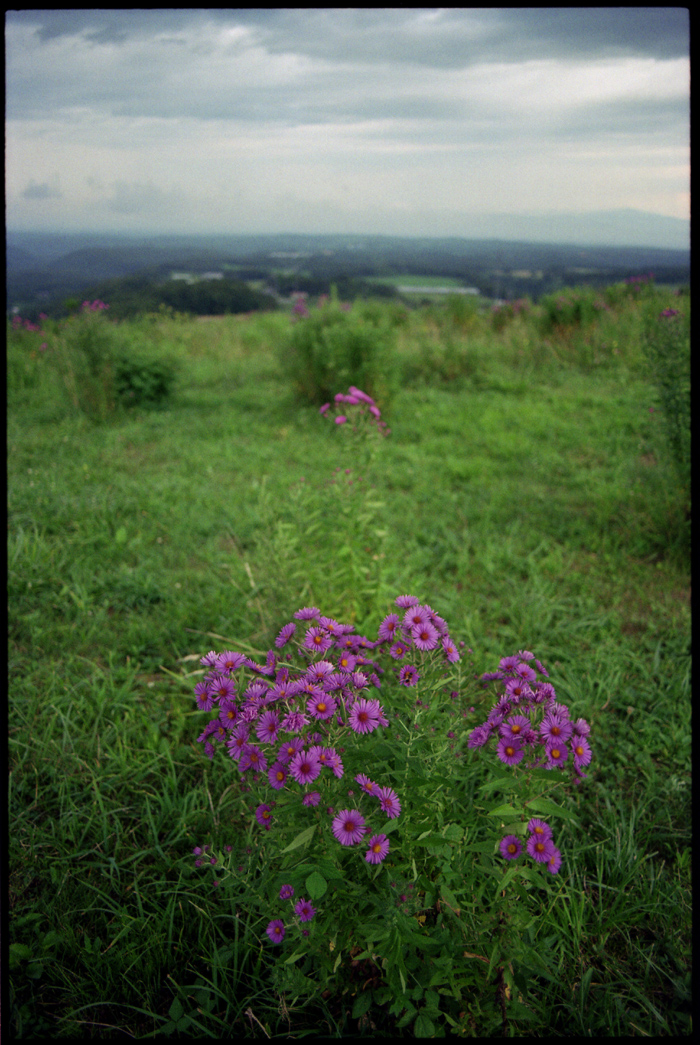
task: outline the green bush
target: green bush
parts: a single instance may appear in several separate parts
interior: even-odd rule
[[[669,307],[658,313],[658,305],[647,310],[643,347],[652,380],[656,388],[663,419],[664,434],[681,482],[685,485],[690,482],[690,331],[689,298],[683,312]]]
[[[176,375],[175,363],[152,352],[140,341],[134,342],[128,333],[133,327],[123,327],[110,321],[105,314],[106,306],[101,302],[84,303],[81,313],[70,317],[60,328],[52,344],[52,359],[59,372],[62,383],[74,409],[97,422],[104,421],[125,406],[161,406],[170,395]]]
[[[384,412],[391,397],[395,372],[394,352],[395,342],[395,327],[384,307],[373,302],[357,302],[352,306],[340,304],[334,296],[310,311],[300,302],[296,304],[291,330],[280,346],[281,362],[298,398],[304,403],[319,406],[330,400],[337,391],[353,384],[366,392],[381,404]]]

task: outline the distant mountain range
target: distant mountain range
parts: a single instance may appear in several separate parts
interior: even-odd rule
[[[589,246],[650,247],[683,250],[690,249],[690,221],[632,209],[618,209],[609,211],[530,215],[508,214],[488,214],[464,218],[454,226],[464,230],[461,234],[470,238],[492,238],[554,244]]]
[[[633,211],[614,211],[586,215],[530,216],[492,215],[474,219],[472,235],[419,237],[340,233],[335,234],[201,235],[136,235],[112,232],[6,231],[7,309],[39,309],[48,303],[88,293],[107,281],[126,280],[162,286],[175,273],[226,273],[226,278],[264,282],[271,290],[284,294],[294,290],[321,293],[319,286],[345,280],[409,274],[454,277],[494,298],[542,295],[561,285],[573,285],[583,279],[604,284],[650,272],[667,284],[688,283],[690,259],[687,221]],[[625,243],[617,246],[609,242],[620,237]]]

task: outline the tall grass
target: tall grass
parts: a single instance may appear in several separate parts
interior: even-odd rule
[[[215,866],[194,867],[193,846],[232,844],[245,829],[237,774],[214,770],[195,742],[201,726],[191,694],[201,654],[227,640],[236,648],[266,648],[293,609],[305,602],[359,620],[373,618],[398,593],[411,590],[434,602],[473,653],[474,671],[486,670],[505,648],[533,648],[557,673],[557,692],[592,723],[597,765],[572,802],[582,828],[561,841],[572,858],[527,932],[556,974],[524,969],[535,1004],[505,1027],[482,961],[467,958],[474,987],[454,1013],[460,1034],[673,1034],[690,1032],[690,717],[687,493],[667,448],[657,393],[642,352],[646,300],[660,313],[679,299],[649,287],[643,300],[624,287],[587,327],[541,333],[539,305],[516,310],[496,332],[487,312],[461,330],[465,318],[447,308],[408,312],[394,327],[398,376],[389,436],[372,462],[360,463],[315,406],[301,406],[277,355],[291,319],[281,314],[196,322],[168,316],[141,322],[152,352],[178,359],[181,377],[166,411],[135,407],[98,426],[57,394],[54,365],[41,331],[10,330],[8,438],[9,752],[9,1022],[16,1036],[275,1035],[397,1033],[378,981],[345,954],[333,985],[308,984],[262,945],[243,890],[218,894]]]

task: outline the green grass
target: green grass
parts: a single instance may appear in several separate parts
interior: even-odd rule
[[[572,801],[583,828],[562,841],[567,867],[530,933],[557,972],[555,981],[534,974],[540,999],[532,1020],[509,1024],[515,1034],[675,1034],[690,1032],[690,801],[689,544],[686,500],[650,408],[654,395],[638,349],[639,305],[626,302],[591,329],[541,339],[526,316],[493,334],[484,316],[467,336],[437,309],[409,313],[398,328],[403,383],[390,408],[391,432],[372,471],[381,539],[369,528],[364,600],[353,602],[337,533],[352,526],[354,486],[325,486],[347,467],[362,472],[337,430],[312,408],[298,407],[281,376],[276,348],[289,320],[281,314],[200,321],[159,319],[135,330],[182,363],[180,382],[169,409],[127,411],[97,426],[72,412],[29,336],[10,338],[8,438],[10,1003],[6,1018],[16,1036],[144,1036],[150,1033],[304,1035],[356,1033],[356,984],[349,977],[325,998],[281,978],[241,893],[223,901],[192,862],[193,845],[233,840],[243,827],[235,775],[204,758],[195,740],[204,725],[191,697],[199,656],[226,638],[230,648],[265,647],[302,603],[376,627],[393,596],[409,591],[430,602],[474,651],[476,671],[488,670],[503,654],[527,647],[548,665],[558,694],[591,723],[596,762]],[[393,1031],[392,1017],[376,1002],[368,1012],[378,1034]],[[491,1033],[495,1028],[466,1014],[465,1034]],[[308,514],[320,487],[330,510]],[[311,501],[297,498],[302,476]]]

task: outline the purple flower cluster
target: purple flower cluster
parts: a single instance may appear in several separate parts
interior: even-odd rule
[[[294,913],[302,924],[311,921],[316,914],[316,910],[309,900],[301,898],[294,905]],[[286,928],[283,920],[275,919],[270,921],[266,929],[266,933],[273,944],[281,944],[286,934]],[[293,899],[295,888],[290,884],[283,884],[279,892],[280,899]],[[302,935],[308,935],[307,930],[302,930]]]
[[[532,818],[527,825],[528,836],[525,846],[525,850],[532,859],[539,863],[546,865],[548,871],[553,874],[557,873],[561,866],[562,858],[559,849],[554,845],[551,827],[542,819]],[[516,835],[507,835],[502,840],[499,847],[502,856],[507,860],[517,859],[523,853],[523,846],[519,839]]]
[[[561,768],[568,764],[572,767],[576,782],[586,776],[581,770],[591,762],[592,754],[588,738],[590,727],[584,719],[571,720],[567,706],[557,701],[555,690],[551,683],[538,679],[538,673],[548,679],[547,669],[527,650],[501,659],[498,671],[484,674],[481,680],[486,683],[493,681],[504,682],[504,689],[491,709],[485,721],[470,733],[468,744],[470,748],[484,747],[492,737],[496,739],[498,759],[512,767],[526,760],[529,767]]]
[[[385,422],[381,420],[381,412],[375,401],[366,393],[355,386],[350,385],[347,394],[337,393],[334,398],[336,409],[334,420],[337,425],[345,424],[351,419],[356,420],[371,419],[371,424],[376,426],[377,430],[382,434],[388,434],[388,429]],[[328,415],[331,407],[331,403],[326,403],[318,410],[323,416]]]

